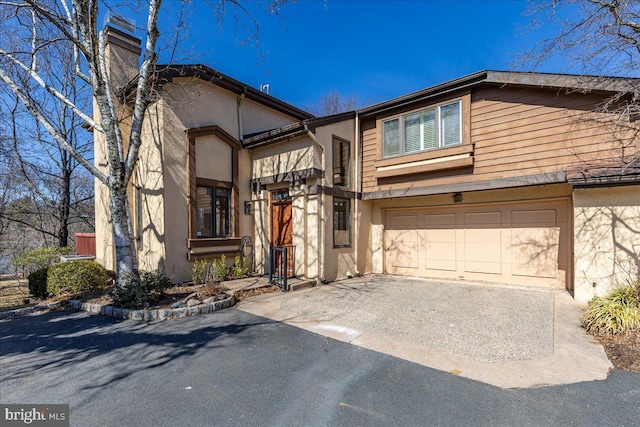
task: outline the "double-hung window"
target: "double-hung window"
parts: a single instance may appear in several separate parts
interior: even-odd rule
[[[383,157],[389,157],[446,147],[461,144],[462,140],[461,107],[461,100],[417,112],[408,114],[392,119],[383,122]]]
[[[223,237],[227,237],[231,235],[230,224],[230,206],[231,197],[229,188],[198,186],[196,190],[197,196],[197,204],[196,233],[197,237],[210,238]]]

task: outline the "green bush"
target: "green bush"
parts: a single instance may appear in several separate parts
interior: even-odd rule
[[[89,290],[103,288],[105,284],[105,271],[104,267],[94,261],[86,260],[77,260],[79,261],[64,262],[51,265],[48,270],[47,287],[47,291],[51,294],[55,296],[67,293],[77,293]]]
[[[46,298],[49,294],[47,290],[47,277],[48,267],[44,267],[30,273],[28,276],[28,285],[29,291],[31,295],[37,298],[42,299]]]
[[[243,256],[237,255],[234,261],[234,265],[232,266],[231,275],[235,278],[239,278],[246,277],[249,272],[249,258]]]
[[[30,272],[31,272],[45,268],[54,263],[59,261],[61,256],[67,255],[74,252],[70,247],[40,247],[24,253],[11,260],[11,265],[17,268],[22,268]]]
[[[172,285],[170,279],[158,272],[142,272],[139,276],[134,273],[124,277],[122,280],[127,285],[123,286],[114,286],[109,292],[115,306],[127,308],[142,308],[146,303],[150,304],[158,300],[163,296],[165,291]]]
[[[220,259],[214,260],[212,265],[213,275],[213,279],[220,281],[225,280],[228,276],[229,270],[226,264],[226,255],[222,254]]]
[[[208,265],[207,261],[203,260],[195,260],[192,269],[192,280],[195,285],[205,283],[205,281]]]
[[[634,331],[640,331],[640,296],[638,292],[640,288],[640,284],[634,284],[621,287],[615,290],[603,297],[595,297],[589,304],[583,314],[582,321],[583,325],[588,332],[595,334],[622,334]]]

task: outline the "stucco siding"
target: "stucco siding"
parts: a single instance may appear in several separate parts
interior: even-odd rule
[[[640,185],[609,188],[576,189],[573,194],[575,270],[575,299],[586,301],[597,295],[603,295],[616,286],[628,283],[631,280],[637,280],[640,270]]]

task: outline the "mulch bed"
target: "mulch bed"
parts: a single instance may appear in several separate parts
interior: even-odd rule
[[[219,285],[176,285],[166,290],[163,298],[155,302],[147,308],[152,309],[159,309],[170,308],[172,304],[185,299],[191,296],[201,301],[213,296],[226,296],[227,288]],[[108,290],[88,292],[76,298],[83,302],[104,305],[112,305],[112,298],[107,294]]]
[[[273,285],[268,286],[245,290],[236,291],[235,294],[237,300],[241,301],[253,296],[269,293],[280,292],[281,290],[279,286]]]
[[[615,369],[622,370],[640,372],[640,332],[636,332],[625,335],[600,335],[596,337],[603,346],[608,357],[614,366]]]

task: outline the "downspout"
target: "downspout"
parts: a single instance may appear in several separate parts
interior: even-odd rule
[[[356,276],[360,276],[359,267],[359,240],[360,228],[359,205],[362,201],[358,199],[357,194],[362,194],[357,192],[360,180],[359,170],[360,160],[360,149],[359,126],[359,119],[357,111],[355,114],[355,122],[354,126],[355,130],[354,140],[355,150],[355,164],[353,188],[356,190],[356,196],[354,200],[354,242],[355,271],[354,272]]]
[[[237,102],[237,110],[238,132],[238,141],[242,142],[243,140],[243,132],[242,119],[241,104],[246,95],[246,88],[244,88],[243,93],[238,97]]]
[[[308,127],[307,123],[305,122],[303,127],[311,139],[321,150],[321,169],[324,175],[321,179],[321,185],[318,192],[318,262],[318,273],[317,284],[324,283],[325,279],[324,275],[325,269],[324,265],[325,235],[326,230],[325,221],[325,214],[324,210],[325,200],[324,188],[326,174],[325,169],[325,156],[324,147],[318,140],[312,131]]]

